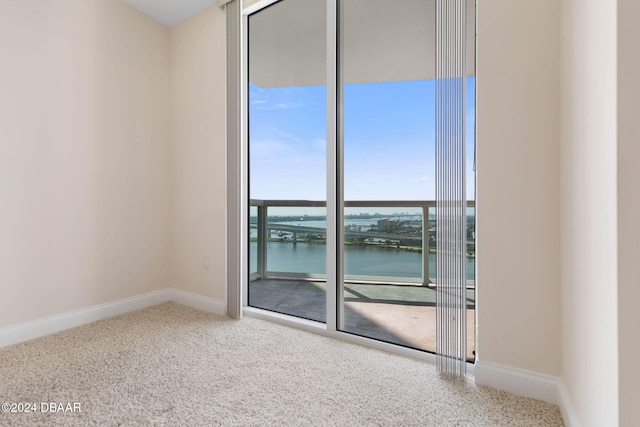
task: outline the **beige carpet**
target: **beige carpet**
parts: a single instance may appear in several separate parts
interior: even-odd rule
[[[514,396],[465,382],[448,381],[439,377],[433,365],[251,318],[236,321],[169,302],[152,308],[102,321],[0,350],[0,402],[34,402],[39,408],[42,402],[77,402],[82,406],[79,413],[0,413],[0,426],[61,425],[189,425],[246,425],[435,426],[562,426],[558,407],[538,401]]]

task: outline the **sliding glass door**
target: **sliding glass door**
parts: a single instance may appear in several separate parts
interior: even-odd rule
[[[280,0],[260,9],[260,1],[251,7],[246,20],[248,63],[248,127],[250,231],[248,302],[249,306],[326,323],[326,328],[429,352],[436,352],[436,253],[438,249],[436,235],[436,0]],[[467,215],[467,263],[469,359],[473,359],[474,315],[475,301],[474,120],[475,6],[468,0],[470,73],[467,78],[466,182],[469,209]]]

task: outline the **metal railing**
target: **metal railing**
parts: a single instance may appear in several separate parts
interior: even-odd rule
[[[345,280],[352,282],[400,283],[430,285],[429,257],[432,242],[435,242],[435,231],[431,230],[430,222],[434,222],[435,216],[430,220],[430,212],[436,208],[436,202],[432,200],[425,201],[344,201],[345,210],[351,208],[405,208],[414,210],[419,209],[420,213],[410,214],[377,215],[370,214],[368,219],[386,217],[421,216],[420,235],[402,235],[392,229],[379,230],[379,224],[364,231],[357,228],[343,228],[343,241],[368,241],[370,246],[376,246],[371,242],[378,241],[378,246],[391,247],[379,244],[382,240],[399,248],[401,242],[416,248],[421,252],[422,273],[419,279],[407,277],[355,276],[345,276]],[[305,236],[306,241],[310,241],[310,236],[318,237],[324,235],[326,240],[326,228],[302,225],[284,224],[268,220],[268,209],[276,207],[281,208],[295,207],[306,208],[326,208],[326,201],[288,200],[262,200],[250,199],[250,206],[257,208],[257,215],[250,216],[249,227],[256,230],[257,250],[257,271],[251,271],[250,280],[261,278],[302,278],[322,280],[326,278],[326,274],[283,271],[267,271],[268,243],[274,231],[290,238],[291,244],[295,245],[300,241],[298,236]],[[475,252],[475,239],[468,237],[467,250]],[[467,201],[467,208],[475,208],[475,201]],[[393,229],[392,220],[388,224]],[[473,287],[475,281],[468,284]]]

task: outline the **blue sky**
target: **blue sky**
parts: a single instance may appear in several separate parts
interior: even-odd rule
[[[434,146],[435,124],[435,80],[348,84],[344,89],[344,110],[345,200],[433,200],[435,196]],[[263,88],[250,84],[250,114],[250,196],[257,199],[326,200],[326,86],[271,88]],[[474,199],[473,176],[474,114],[467,114],[467,194],[469,199]],[[474,78],[468,78],[467,111],[473,113]]]

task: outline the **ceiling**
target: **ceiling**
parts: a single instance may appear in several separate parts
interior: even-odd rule
[[[217,0],[120,0],[160,23],[170,28],[192,16],[195,15],[217,3]]]

